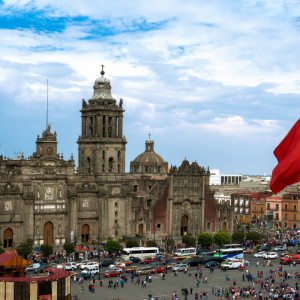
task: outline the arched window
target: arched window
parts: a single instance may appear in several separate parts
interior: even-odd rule
[[[113,171],[114,164],[114,160],[113,157],[110,157],[109,160],[109,172],[112,173]]]
[[[4,248],[11,248],[13,245],[13,230],[9,228],[7,228],[4,232]]]
[[[121,153],[122,152],[118,151],[118,160],[122,159],[121,158]]]
[[[102,154],[102,160],[105,160],[105,151],[103,149]]]

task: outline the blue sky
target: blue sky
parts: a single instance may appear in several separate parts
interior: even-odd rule
[[[127,138],[126,167],[128,171],[130,161],[143,151],[149,132],[155,143],[155,151],[172,165],[180,165],[185,156],[190,162],[196,161],[202,166],[220,170],[221,174],[270,174],[277,163],[272,152],[300,116],[300,61],[299,57],[300,41],[300,0],[190,1],[138,1],[20,0],[0,1],[0,152],[5,156],[14,157],[14,153],[21,151],[28,158],[35,150],[36,137],[46,128],[46,80],[49,79],[49,121],[58,135],[58,151],[68,159],[72,152],[77,160],[77,139],[80,134],[80,111],[82,98],[87,100],[92,97],[94,80],[99,76],[101,63],[105,65],[106,76],[111,80],[112,93],[115,98],[124,100],[124,134]]]

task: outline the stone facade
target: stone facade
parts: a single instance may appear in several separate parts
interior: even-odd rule
[[[79,242],[83,239],[89,241],[104,241],[109,237],[137,238],[143,241],[147,239],[161,240],[169,234],[179,241],[182,235],[190,233],[194,236],[204,231],[213,233],[220,230],[232,232],[233,211],[227,203],[220,203],[214,199],[214,192],[210,191],[209,181],[210,171],[201,167],[195,162],[191,164],[185,159],[178,168],[175,166],[168,169],[168,163],[154,152],[154,141],[147,139],[145,152],[139,155],[131,162],[130,173],[125,173],[125,147],[127,142],[123,134],[123,99],[118,102],[112,97],[110,82],[101,71],[102,76],[95,81],[93,97],[87,102],[83,99],[81,111],[81,134],[78,139],[78,171],[75,171],[75,162],[72,155],[69,161],[57,153],[57,136],[55,131],[53,134],[49,125],[36,142],[36,152],[28,158],[22,156],[17,159],[10,159],[0,155],[0,237],[5,247],[16,246],[29,238],[34,240],[34,244],[39,245],[46,243],[61,247],[66,241]]]

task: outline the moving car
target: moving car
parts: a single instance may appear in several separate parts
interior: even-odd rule
[[[111,259],[105,259],[107,260],[102,260],[101,263],[101,267],[108,267],[110,265],[115,264],[115,261]]]
[[[93,262],[91,261],[86,263],[81,265],[80,268],[81,270],[82,268],[82,270],[86,268],[90,268],[99,267],[99,266],[98,262]]]
[[[138,268],[136,271],[137,274],[142,275],[148,275],[152,273],[151,269],[152,268],[148,266],[146,267]]]
[[[276,246],[274,249],[274,251],[287,251],[287,247],[283,246]]]
[[[41,266],[41,264],[39,263],[34,263],[30,265],[26,268],[25,269],[26,273],[28,271],[34,271],[40,268]]]
[[[221,264],[221,269],[238,269],[242,264],[242,268],[244,266],[242,262],[243,261],[227,261]]]
[[[265,254],[266,256],[267,252],[266,251],[262,251],[257,253],[256,254],[255,252],[254,257],[264,257]]]
[[[99,274],[99,268],[97,267],[93,267],[95,268],[85,268],[81,273],[83,274],[90,273],[90,276],[93,275]]]
[[[138,257],[130,257],[130,261],[134,262],[132,263],[136,263],[140,262],[141,259]]]
[[[142,259],[141,259],[140,263],[144,264],[148,264],[153,262],[155,259],[154,257],[146,257]]]
[[[74,270],[78,267],[77,266],[75,262],[68,262],[67,264],[66,262],[64,269],[67,270]]]
[[[268,259],[273,259],[278,258],[278,254],[275,252],[267,252],[269,253],[265,253],[263,257],[263,258]]]

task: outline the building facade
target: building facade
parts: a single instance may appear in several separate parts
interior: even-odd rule
[[[16,246],[29,238],[33,240],[35,245],[50,244],[60,247],[66,242],[97,241],[105,241],[108,237],[119,238],[138,238],[142,240],[152,239],[159,240],[169,234],[179,241],[184,234],[196,235],[201,232],[206,231],[213,233],[220,230],[231,232],[233,228],[233,212],[229,203],[216,201],[209,185],[210,170],[200,166],[195,162],[191,164],[185,159],[179,167],[174,166],[169,169],[167,162],[154,152],[154,141],[149,138],[146,142],[145,152],[137,156],[130,164],[130,173],[125,173],[125,162],[126,140],[123,134],[123,100],[116,101],[112,96],[110,82],[101,71],[101,78],[96,79],[92,98],[87,101],[83,100],[81,110],[81,133],[77,141],[78,147],[78,172],[75,171],[75,162],[73,156],[66,160],[63,156],[58,154],[57,134],[48,126],[36,140],[36,152],[27,158],[22,155],[18,160],[0,156],[0,236],[5,248]]]

